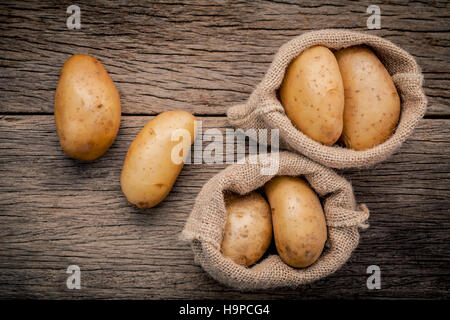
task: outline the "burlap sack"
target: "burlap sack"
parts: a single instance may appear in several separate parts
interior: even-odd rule
[[[395,151],[411,133],[425,113],[427,101],[422,88],[423,77],[419,67],[412,56],[389,41],[370,34],[331,29],[310,32],[299,36],[283,45],[277,53],[269,69],[246,103],[229,108],[227,115],[231,125],[245,130],[252,128],[279,128],[281,145],[305,155],[314,160],[326,166],[336,168],[365,167],[383,161]],[[358,151],[336,146],[326,146],[311,139],[295,128],[292,123],[287,117],[281,104],[277,97],[277,91],[281,84],[286,70],[290,62],[304,50],[315,45],[322,45],[332,49],[338,49],[363,44],[370,46],[381,60],[392,77],[401,98],[401,117],[394,134],[382,144],[368,150]]]
[[[343,265],[357,246],[359,241],[358,227],[365,228],[369,226],[365,224],[369,216],[369,210],[363,205],[357,208],[350,183],[333,171],[300,155],[284,151],[279,153],[279,169],[277,175],[304,176],[318,195],[322,198],[328,231],[328,239],[324,251],[319,259],[312,265],[303,269],[292,268],[283,262],[278,255],[269,255],[252,267],[246,267],[236,264],[230,259],[221,254],[221,245],[226,219],[226,214],[224,200],[224,192],[229,191],[243,195],[261,187],[274,176],[261,175],[261,163],[233,164],[217,174],[206,183],[198,195],[193,209],[181,234],[181,238],[191,242],[196,262],[217,281],[240,290],[248,290],[283,287],[295,287],[312,282],[333,273]]]

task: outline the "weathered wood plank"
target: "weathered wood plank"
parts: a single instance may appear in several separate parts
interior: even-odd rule
[[[450,164],[448,159],[450,120],[423,120],[414,134],[390,160],[366,170],[348,170],[342,173],[352,182],[358,201],[367,204],[371,210],[370,228],[363,233],[360,245],[346,265],[332,276],[297,290],[283,290],[243,293],[224,287],[207,276],[200,267],[195,265],[190,247],[179,241],[178,237],[195,199],[203,184],[226,165],[186,165],[168,198],[158,206],[143,212],[130,206],[121,193],[119,180],[122,163],[128,147],[134,137],[151,116],[131,116],[123,117],[118,138],[112,147],[103,157],[92,163],[80,163],[66,157],[59,146],[52,115],[35,116],[0,116],[0,214],[2,221],[0,228],[0,297],[63,298],[230,298],[235,299],[346,298],[449,298],[449,252]],[[82,289],[71,291],[65,288],[66,269],[69,264],[78,264],[82,271]],[[366,268],[373,264],[380,265],[382,272],[382,290],[372,292],[366,288]],[[224,117],[202,117],[204,128],[218,128],[223,132],[227,126]]]
[[[426,93],[429,98],[428,115],[450,115],[448,106],[450,78],[449,43],[449,1],[401,1],[380,3],[383,29],[366,31],[367,4],[350,1],[331,2],[319,1],[202,1],[189,1],[143,2],[77,1],[81,9],[82,30],[68,30],[65,23],[67,5],[57,1],[7,1],[0,5],[0,75],[1,113],[52,113],[54,92],[62,64],[73,53],[87,53],[96,56],[103,62],[116,84],[120,93],[125,114],[152,115],[168,109],[180,108],[201,115],[223,115],[230,105],[243,102],[262,78],[279,46],[293,37],[306,31],[325,28],[347,28],[377,34],[393,41],[416,57],[424,72]]]

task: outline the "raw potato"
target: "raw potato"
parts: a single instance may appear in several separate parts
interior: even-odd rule
[[[256,262],[262,257],[269,246],[272,238],[272,226],[270,208],[266,201],[259,193],[253,192],[245,196],[227,195],[226,200],[227,219],[222,244],[222,253],[232,259],[235,263],[246,266],[250,266]]]
[[[324,213],[319,199],[315,193],[305,181],[299,178],[284,176],[280,176],[274,178],[265,185],[265,192],[268,198],[272,213],[272,219],[276,248],[282,260],[287,264],[293,267],[304,268],[314,263],[322,253],[327,236],[327,228]]]
[[[288,68],[283,82],[280,89],[280,95],[282,104],[288,117],[299,130],[314,140],[327,145],[333,145],[339,138],[342,132],[343,124],[344,96],[343,84],[336,59],[332,52],[328,48],[321,46],[314,46],[304,51],[295,59],[291,63]]]
[[[169,111],[160,114],[147,123],[131,144],[125,159],[121,176],[121,184],[122,190],[129,202],[142,209],[152,207],[158,204],[168,195],[180,172],[189,153],[189,149],[195,138],[195,117],[189,113],[184,111]],[[177,163],[177,159],[172,157],[172,154],[179,157],[184,160]],[[179,138],[172,141],[172,135]]]
[[[69,58],[62,68],[55,96],[54,116],[60,143],[64,151],[72,158],[84,161],[93,161],[105,153],[114,141],[120,125],[121,107],[119,95],[113,82],[101,63],[96,59],[88,55],[77,54]]]
[[[344,123],[342,138],[347,147],[356,150],[363,150],[371,148],[382,143],[390,137],[397,125],[400,113],[400,99],[395,86],[389,74],[381,62],[369,48],[360,46],[356,46],[340,50],[336,55],[344,84],[345,94]]]

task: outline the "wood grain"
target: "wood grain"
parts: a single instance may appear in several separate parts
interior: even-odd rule
[[[367,3],[351,1],[278,0],[274,1],[215,0],[179,1],[76,1],[81,9],[82,30],[68,30],[66,26],[66,9],[69,4],[54,0],[19,2],[11,0],[0,3],[0,220],[0,298],[17,298],[248,299],[385,298],[450,299],[450,218],[450,147],[449,90],[450,3],[446,1],[378,1],[382,16],[382,30],[366,30]],[[371,209],[370,228],[362,233],[361,242],[348,263],[332,276],[296,290],[271,290],[243,293],[220,285],[195,264],[189,246],[177,239],[202,185],[226,165],[186,165],[169,196],[158,207],[141,211],[129,205],[120,191],[120,171],[128,146],[145,123],[158,113],[173,109],[183,109],[198,115],[205,128],[218,128],[222,132],[228,127],[225,117],[226,109],[231,105],[245,101],[264,75],[279,47],[298,34],[324,28],[344,28],[376,34],[392,41],[415,56],[425,75],[424,88],[429,100],[426,117],[409,140],[388,160],[372,168],[339,171],[353,183],[356,198]],[[123,108],[121,127],[116,141],[105,155],[93,163],[82,163],[68,158],[59,146],[53,119],[53,97],[62,64],[73,53],[88,53],[101,59],[119,90]],[[65,270],[72,263],[81,267],[81,290],[67,290]],[[368,290],[366,268],[373,264],[381,266],[382,290]]]
[[[68,30],[66,26],[66,3],[56,1],[5,1],[0,6],[0,93],[2,97],[0,112],[12,114],[53,113],[53,97],[61,67],[65,60],[74,53],[88,53],[100,59],[117,85],[122,101],[124,115],[153,115],[169,109],[183,109],[199,115],[223,115],[229,106],[245,101],[266,72],[278,48],[293,37],[307,31],[326,28],[345,28],[372,33],[393,41],[416,57],[423,70],[425,78],[425,91],[429,99],[428,116],[450,116],[448,104],[450,77],[449,45],[450,5],[449,1],[402,1],[380,3],[382,22],[382,30],[366,30],[367,4],[353,1],[252,1],[107,1],[76,1],[81,9],[82,30]]]
[[[179,241],[178,237],[201,186],[226,165],[186,165],[168,198],[155,208],[141,211],[129,205],[120,190],[120,171],[128,146],[150,116],[124,116],[117,140],[105,155],[93,163],[81,163],[67,157],[60,148],[52,115],[5,115],[0,117],[0,214],[2,221],[0,228],[0,298],[78,298],[227,299],[260,299],[361,298],[449,298],[449,250],[450,164],[448,160],[450,119],[424,119],[414,134],[390,160],[366,170],[348,170],[341,172],[352,182],[357,199],[371,209],[370,228],[362,234],[361,243],[347,264],[332,276],[297,290],[283,290],[242,293],[220,285],[195,264],[189,246]],[[382,269],[382,290],[371,291],[366,288],[366,268],[374,263]],[[69,264],[77,264],[81,267],[82,290],[68,290],[65,285],[67,275],[65,271]],[[228,126],[224,117],[201,117],[204,129],[218,128],[223,132]]]

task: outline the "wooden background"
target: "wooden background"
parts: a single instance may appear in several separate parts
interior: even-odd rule
[[[82,30],[68,30],[66,24],[68,1],[1,1],[0,14],[0,298],[138,298],[161,299],[173,298],[288,299],[332,298],[449,298],[450,278],[450,200],[450,128],[449,89],[450,6],[448,1],[400,1],[380,3],[382,30],[366,30],[367,2],[341,1],[184,1],[167,0],[159,2],[129,1],[75,1],[81,8]],[[413,135],[391,159],[370,169],[340,171],[352,182],[357,199],[371,209],[370,228],[362,234],[360,245],[346,265],[332,276],[301,288],[242,293],[218,284],[193,262],[193,255],[188,245],[179,241],[178,237],[198,193],[204,183],[225,165],[186,165],[168,198],[159,206],[141,212],[128,204],[120,190],[120,171],[128,146],[144,124],[157,114],[166,110],[183,109],[192,112],[209,128],[228,128],[225,113],[228,106],[243,102],[262,78],[279,46],[302,32],[323,28],[345,28],[372,33],[393,41],[416,57],[424,72],[426,93],[429,100],[428,112]],[[53,119],[53,100],[60,69],[65,60],[74,53],[86,53],[97,57],[108,70],[120,93],[123,109],[121,126],[116,142],[104,156],[92,163],[81,163],[68,158],[60,148]],[[81,290],[67,290],[65,270],[71,263],[81,267]],[[368,290],[366,268],[373,264],[381,266],[382,290]]]

